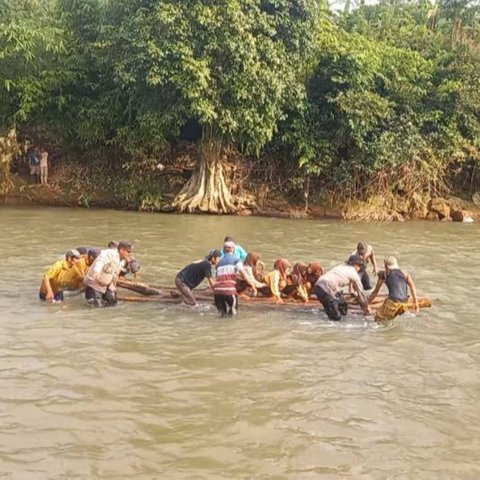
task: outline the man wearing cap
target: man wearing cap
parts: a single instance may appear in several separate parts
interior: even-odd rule
[[[141,267],[140,263],[131,255],[129,261],[123,261],[119,276],[123,277],[124,276],[130,273],[135,277],[136,277]],[[108,248],[118,248],[119,242],[120,241],[112,240],[108,244]]]
[[[115,305],[118,301],[116,283],[122,266],[122,262],[128,262],[132,258],[130,256],[133,246],[129,241],[119,241],[117,248],[110,248],[102,250],[89,268],[85,277],[84,283],[86,286],[85,296],[88,302],[93,305],[98,307]]]
[[[77,249],[81,256],[80,260],[75,264],[74,269],[76,270],[76,274],[71,276],[72,278],[67,289],[70,290],[78,290],[84,288],[84,279],[89,268],[93,263],[96,258],[100,253],[100,249],[96,248],[78,247]]]
[[[79,273],[76,267],[81,258],[79,251],[74,249],[66,252],[65,258],[54,263],[47,271],[42,278],[39,294],[39,298],[43,301],[64,301],[63,291],[70,288],[77,283]]]
[[[400,269],[398,262],[395,256],[391,255],[386,257],[384,261],[385,271],[379,272],[377,283],[374,290],[368,300],[370,305],[374,301],[382,285],[385,284],[388,289],[388,297],[376,312],[375,317],[375,321],[387,321],[391,320],[407,311],[407,303],[409,299],[408,292],[409,289],[413,299],[414,310],[418,313],[419,307],[415,284],[408,273]]]
[[[330,320],[339,321],[348,311],[348,305],[342,296],[342,289],[350,285],[357,291],[359,302],[364,311],[365,315],[371,313],[358,273],[361,269],[363,265],[363,259],[357,255],[351,255],[346,264],[335,267],[324,274],[319,278],[315,284],[314,291],[318,299],[323,306],[326,314]]]
[[[182,295],[186,305],[197,306],[197,303],[192,291],[194,289],[206,278],[211,288],[213,289],[214,283],[212,272],[212,266],[216,266],[220,259],[222,253],[218,250],[213,250],[203,259],[189,264],[178,273],[175,279],[175,284],[177,288]]]

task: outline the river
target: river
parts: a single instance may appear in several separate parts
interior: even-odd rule
[[[1,208],[0,233],[2,282],[0,289],[0,479],[339,479],[478,479],[480,475],[480,333],[478,292],[480,225],[417,223],[368,224],[331,221],[146,214],[105,210]],[[372,242],[380,260],[388,253],[397,254],[403,267],[413,274],[419,293],[434,298],[434,308],[401,317],[391,328],[380,328],[362,317],[351,317],[340,323],[328,322],[315,304],[307,313],[241,311],[236,318],[224,320],[209,306],[195,311],[177,306],[123,303],[112,309],[90,309],[79,295],[60,305],[41,304],[36,297],[42,272],[68,249],[80,245],[104,245],[111,239],[129,239],[135,243],[136,257],[142,262],[142,280],[159,284],[172,283],[177,270],[221,244],[225,234],[232,234],[244,248],[261,252],[267,265],[280,255],[295,260],[320,260],[327,268],[343,261],[359,240]]]

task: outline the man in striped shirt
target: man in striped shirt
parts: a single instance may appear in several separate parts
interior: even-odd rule
[[[231,241],[227,241],[222,248],[225,254],[221,259],[216,268],[216,280],[213,288],[215,304],[219,312],[223,316],[236,314],[238,301],[236,287],[236,278],[238,273],[242,273],[244,268],[242,262],[234,255],[235,249],[235,244]]]

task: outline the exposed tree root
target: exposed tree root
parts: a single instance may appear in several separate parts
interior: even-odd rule
[[[222,146],[217,143],[207,143],[201,146],[199,167],[175,198],[172,204],[173,208],[182,212],[196,212],[222,214],[235,213],[244,208],[247,198],[235,197],[232,195],[226,180],[224,164],[226,160]],[[252,199],[248,199],[250,203]]]

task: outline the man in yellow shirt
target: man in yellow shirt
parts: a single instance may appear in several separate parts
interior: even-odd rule
[[[66,253],[65,258],[54,263],[47,272],[43,275],[40,287],[39,298],[44,301],[64,301],[63,291],[67,289],[75,289],[79,283],[79,276],[83,281],[83,276],[81,271],[75,267],[82,258],[78,250],[73,249]]]

